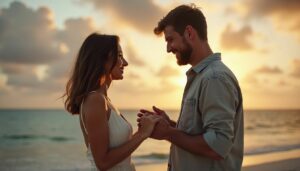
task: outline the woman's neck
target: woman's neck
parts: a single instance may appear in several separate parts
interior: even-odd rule
[[[100,91],[103,95],[107,96],[107,93],[111,83],[111,81],[107,80],[109,81],[107,81],[102,85],[101,86],[99,90],[99,93]]]

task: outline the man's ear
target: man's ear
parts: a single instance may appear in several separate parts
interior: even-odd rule
[[[184,32],[184,35],[187,40],[190,40],[194,39],[194,30],[192,26],[188,25],[187,25]]]

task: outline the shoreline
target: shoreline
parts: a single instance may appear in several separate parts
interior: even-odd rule
[[[244,156],[242,171],[280,171],[284,170],[295,171],[300,171],[300,149],[295,149],[293,150],[285,151],[268,153],[264,154],[260,154],[254,155]],[[136,168],[137,171],[166,171],[167,169],[167,162],[162,162],[164,163],[147,164],[143,165],[137,165]]]
[[[244,156],[243,165],[243,167],[258,165],[275,162],[287,160],[296,159],[300,159],[300,149],[293,149],[291,150],[283,151],[267,153],[252,155]]]
[[[242,171],[300,171],[300,158],[295,158],[293,159],[289,159],[278,161],[271,162],[255,165],[243,167]]]

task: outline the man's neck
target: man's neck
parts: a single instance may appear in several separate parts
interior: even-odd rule
[[[197,43],[197,45],[193,50],[193,51],[190,62],[189,63],[193,66],[197,65],[197,64],[210,55],[214,53],[213,52],[210,47],[208,43],[206,42],[200,42],[202,43]]]

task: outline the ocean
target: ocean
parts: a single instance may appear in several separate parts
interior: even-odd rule
[[[89,170],[90,164],[85,155],[86,150],[80,129],[78,115],[73,116],[62,110],[2,110],[0,112],[0,171],[7,171],[14,170],[19,171],[36,171],[40,170],[47,171],[64,171]],[[296,149],[300,149],[300,110],[245,110],[245,155],[254,155],[264,153],[270,153],[280,151],[286,151]],[[165,141],[159,141],[151,139],[147,139],[132,155],[132,159],[135,165],[142,165],[167,162],[170,144]],[[137,131],[136,118],[137,110],[121,110],[122,113],[133,126],[134,131]],[[176,109],[167,111],[172,119],[176,120],[179,114]]]

